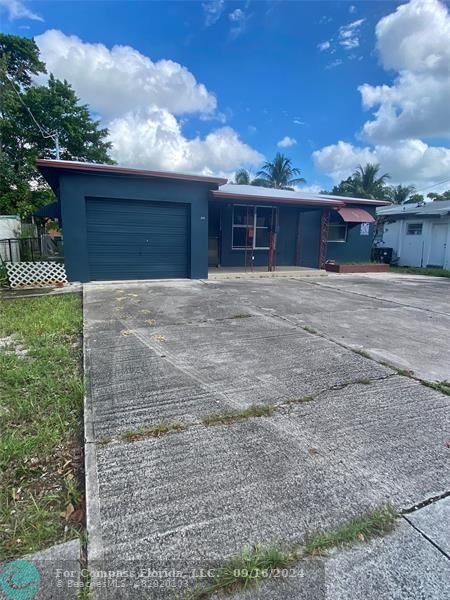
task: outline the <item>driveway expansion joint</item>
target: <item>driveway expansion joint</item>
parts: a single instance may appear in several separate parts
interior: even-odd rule
[[[444,550],[432,539],[417,526],[404,514],[402,514],[402,518],[416,531],[428,542],[437,550],[448,560],[450,561],[450,555]]]
[[[429,498],[409,508],[405,509],[401,511],[401,515],[404,516],[415,512],[429,505],[433,504],[450,496],[450,491],[446,491],[441,494]]]
[[[407,308],[444,316],[449,316],[449,313],[444,313],[446,312],[432,310],[423,306],[421,307],[385,298],[381,298],[360,292],[357,292],[353,290],[344,290],[341,288],[337,288],[341,293],[351,294],[362,297],[379,300],[380,301],[390,303],[396,305],[400,307]],[[304,282],[310,285],[336,290],[336,287],[335,287],[326,283],[311,281],[306,281]]]

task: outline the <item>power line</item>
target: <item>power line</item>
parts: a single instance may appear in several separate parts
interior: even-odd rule
[[[56,154],[56,158],[58,161],[60,157],[59,140],[59,136],[57,131],[52,133],[42,126],[40,124],[35,117],[32,112],[30,108],[24,102],[22,97],[16,87],[13,81],[9,79],[8,75],[5,75],[6,80],[8,81],[22,104],[29,114],[32,120],[35,124],[44,139],[52,139],[55,144]]]
[[[450,182],[450,179],[446,179],[430,186],[428,186],[417,191],[420,192],[425,191],[434,187],[441,185],[445,183]]]

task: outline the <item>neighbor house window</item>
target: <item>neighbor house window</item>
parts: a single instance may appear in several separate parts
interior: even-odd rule
[[[272,220],[272,207],[249,206],[241,205],[233,205],[233,211],[232,234],[232,249],[261,249],[265,250],[269,249],[270,243],[270,232]]]
[[[423,224],[421,223],[408,223],[407,226],[407,235],[422,235],[422,230]]]

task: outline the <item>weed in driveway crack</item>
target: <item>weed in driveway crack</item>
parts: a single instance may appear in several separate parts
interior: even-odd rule
[[[425,386],[441,392],[442,393],[447,395],[450,396],[450,381],[431,382],[423,380],[421,380],[421,383]]]
[[[309,326],[305,325],[306,326],[301,326],[302,329],[312,334],[316,334],[318,333],[317,330]]]
[[[137,429],[125,431],[121,435],[122,440],[130,442],[152,437],[160,437],[168,434],[185,430],[188,425],[180,421],[172,421],[170,422],[164,422],[152,427],[142,427]]]
[[[393,530],[398,516],[390,506],[385,506],[374,510],[355,518],[332,530],[320,531],[309,537],[304,545],[266,545],[259,544],[250,548],[246,548],[240,553],[228,559],[223,566],[216,569],[211,582],[207,585],[194,588],[185,600],[205,600],[220,592],[228,593],[253,586],[265,580],[272,580],[274,575],[278,578],[284,575],[283,570],[306,558],[320,556],[324,556],[329,549],[360,543],[386,534]]]
[[[246,409],[240,410],[232,410],[221,413],[217,413],[205,416],[202,420],[203,424],[207,426],[232,423],[244,419],[254,417],[270,416],[277,408],[275,405],[253,405]]]
[[[276,546],[266,546],[258,544],[250,548],[246,548],[239,554],[228,559],[225,564],[217,569],[211,583],[207,586],[195,588],[186,598],[190,600],[201,600],[206,599],[217,592],[230,592],[248,588],[254,585],[263,577],[267,577],[281,569],[288,568],[297,562],[297,554],[290,549],[286,549]]]
[[[314,400],[317,396],[313,395],[305,395],[307,396],[296,397],[290,398],[282,403],[282,405],[299,404],[310,402]]]
[[[350,545],[359,542],[366,541],[374,537],[378,537],[390,532],[394,527],[398,515],[391,506],[386,506],[372,511],[361,516],[355,518],[333,530],[327,531],[319,532],[310,537],[306,543],[304,549],[304,556],[312,556],[323,555],[330,549],[336,547]]]

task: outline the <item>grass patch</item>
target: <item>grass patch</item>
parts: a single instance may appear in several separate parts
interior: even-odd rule
[[[237,314],[227,317],[227,319],[241,319],[248,318],[252,317],[252,315],[247,313],[240,313],[242,314]]]
[[[431,388],[447,395],[450,396],[450,381],[432,382],[421,380],[421,383],[427,387]]]
[[[188,427],[186,424],[180,421],[173,421],[171,422],[164,422],[152,427],[143,427],[133,430],[126,431],[121,434],[121,439],[125,441],[130,442],[139,440],[151,437],[156,438],[175,432],[179,432],[184,430]]]
[[[229,593],[241,589],[246,589],[255,585],[263,578],[269,577],[271,572],[290,567],[296,562],[297,558],[295,553],[276,546],[269,546],[257,545],[251,548],[244,549],[240,554],[230,558],[224,565],[217,570],[211,583],[204,587],[194,589],[188,597],[189,600],[203,600],[218,592]]]
[[[306,326],[302,326],[302,329],[312,334],[317,334],[317,330],[309,326],[305,325]]]
[[[347,546],[367,541],[374,537],[381,536],[392,531],[395,526],[397,515],[391,507],[383,507],[357,517],[334,530],[319,532],[311,537],[304,546],[297,545],[281,546],[271,546],[257,545],[251,548],[246,548],[239,554],[231,558],[221,567],[217,569],[210,583],[204,586],[195,588],[185,599],[190,600],[204,600],[218,593],[229,593],[254,586],[265,580],[270,580],[271,574],[281,575],[280,570],[288,568],[305,558],[324,555],[329,550],[336,547]]]
[[[282,403],[287,405],[294,404],[298,404],[307,403],[312,401],[317,397],[313,395],[308,395],[304,396],[291,398]]]
[[[371,358],[370,354],[365,351],[364,350],[351,348],[352,351],[357,354],[365,358],[371,359]]]
[[[83,462],[80,444],[82,425],[83,391],[80,342],[82,318],[80,296],[71,294],[57,296],[48,296],[1,301],[0,337],[14,336],[27,351],[24,357],[0,348],[0,470],[2,474],[2,485],[0,491],[0,558],[12,558],[76,536],[76,530],[83,518],[81,484],[78,480]]]
[[[334,530],[329,531],[319,532],[312,536],[305,545],[304,555],[309,556],[323,555],[331,548],[363,542],[377,536],[381,536],[391,531],[394,527],[397,515],[393,509],[388,506],[370,512],[355,518]]]
[[[437,268],[431,268],[409,267],[400,267],[391,265],[390,270],[392,272],[404,273],[409,274],[413,274],[424,275],[436,277],[450,278],[450,270],[441,269]]]
[[[256,417],[270,416],[275,411],[275,407],[271,405],[253,405],[246,409],[230,411],[208,415],[203,418],[202,421],[204,425],[209,426],[232,423],[238,421],[249,418]]]

